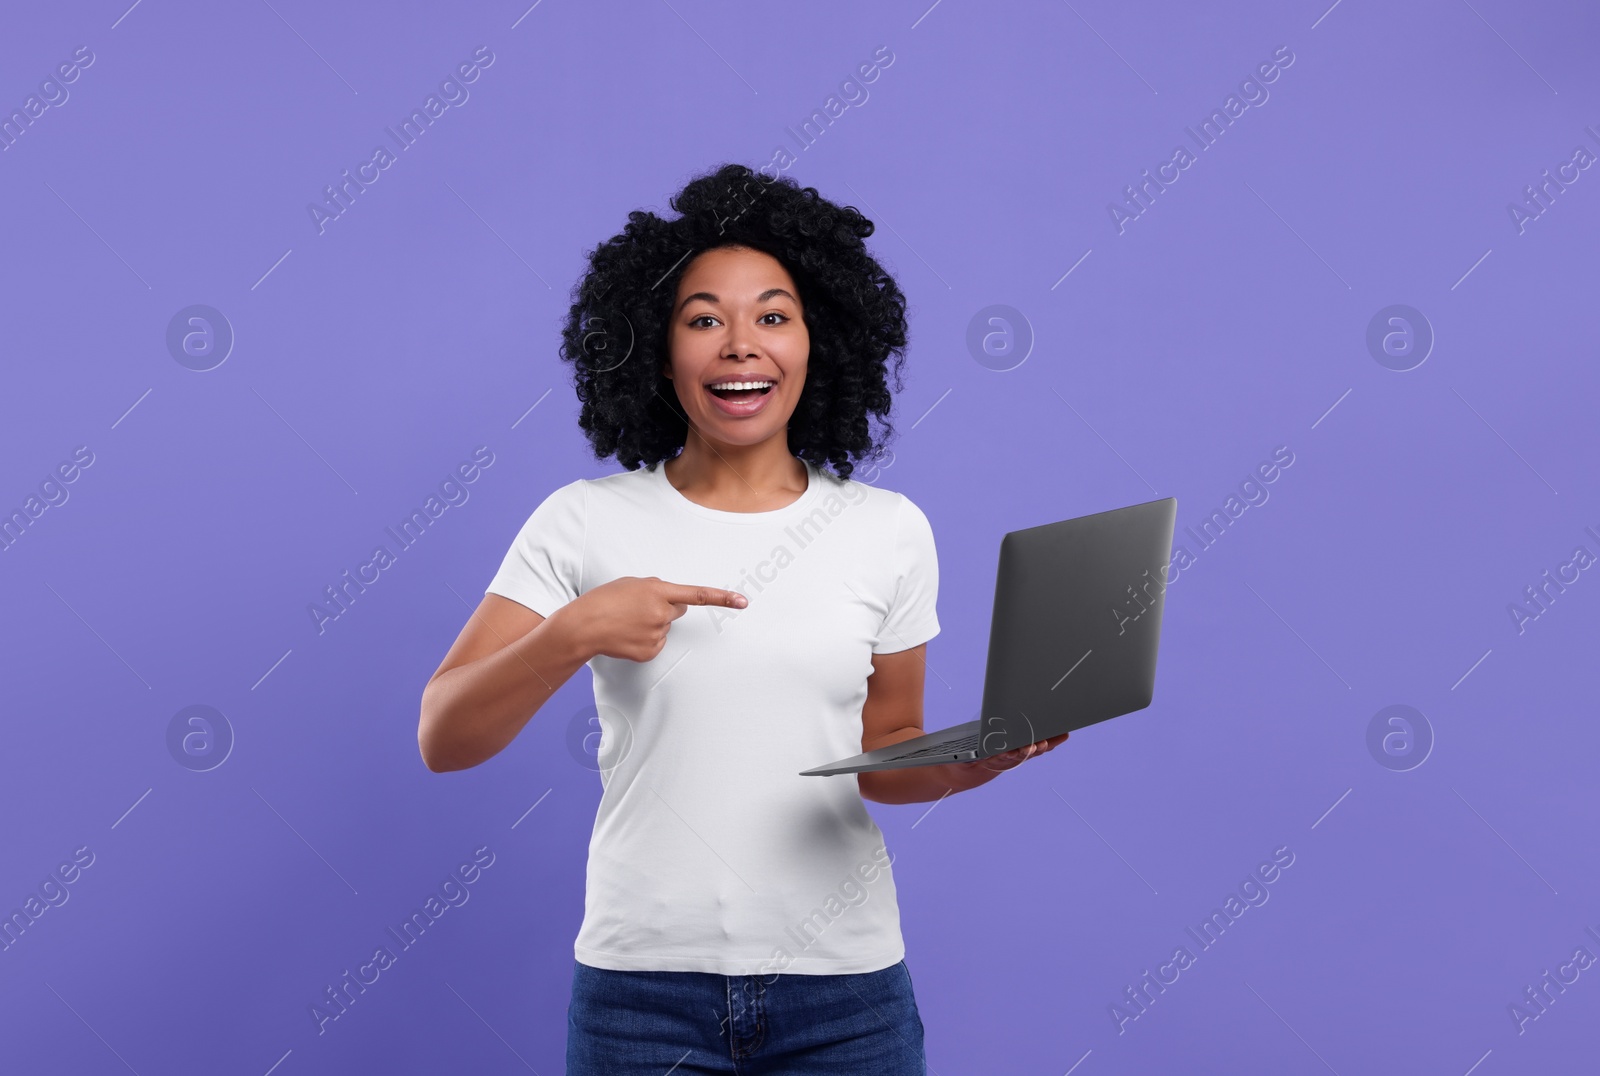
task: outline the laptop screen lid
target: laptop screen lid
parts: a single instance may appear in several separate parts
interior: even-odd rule
[[[982,705],[980,756],[1008,750],[1144,708],[1151,703],[1177,499],[1170,497],[1007,533],[1001,543]]]

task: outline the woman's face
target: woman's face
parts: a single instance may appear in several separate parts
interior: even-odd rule
[[[779,261],[766,253],[739,247],[722,247],[705,251],[692,260],[679,281],[668,336],[670,365],[667,369],[692,428],[708,440],[731,445],[755,445],[775,436],[786,437],[786,429],[804,385],[809,353],[809,333],[803,320],[798,287]],[[726,383],[760,383],[760,388],[713,393],[711,386]]]

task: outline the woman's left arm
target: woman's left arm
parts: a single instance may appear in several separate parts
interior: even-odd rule
[[[926,643],[899,652],[872,655],[873,672],[868,678],[868,693],[862,709],[863,753],[922,735]],[[950,763],[857,773],[859,790],[863,798],[892,805],[940,799],[948,794],[978,787],[1033,756],[1049,750],[1067,738],[1066,734],[973,762]]]

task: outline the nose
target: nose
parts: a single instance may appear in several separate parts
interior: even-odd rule
[[[730,326],[724,345],[724,357],[737,360],[748,358],[758,358],[759,354],[755,340],[754,329],[742,320],[735,320]]]

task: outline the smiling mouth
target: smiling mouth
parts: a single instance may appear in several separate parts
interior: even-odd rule
[[[710,392],[722,399],[736,402],[752,400],[769,393],[775,386],[770,384],[764,387],[752,389],[727,389],[717,386],[707,386]]]

